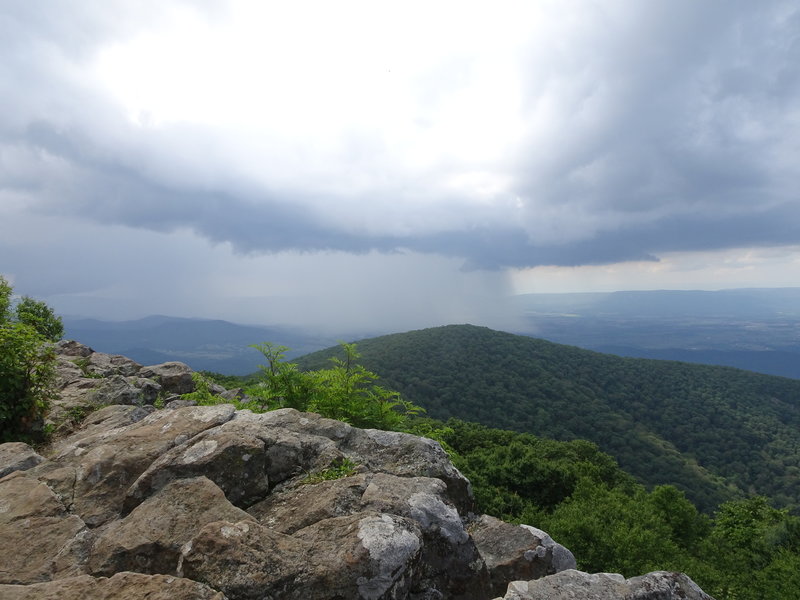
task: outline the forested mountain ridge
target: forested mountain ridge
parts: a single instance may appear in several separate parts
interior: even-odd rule
[[[357,342],[364,366],[380,375],[385,385],[401,392],[407,400],[425,407],[431,417],[442,419],[452,417],[563,440],[588,438],[617,459],[622,467],[649,485],[671,483],[683,490],[699,506],[708,511],[722,500],[745,493],[767,494],[782,506],[797,508],[800,491],[800,381],[752,373],[731,368],[642,359],[623,358],[470,325],[453,325],[367,339]],[[328,349],[297,360],[302,368],[324,367],[337,349]]]

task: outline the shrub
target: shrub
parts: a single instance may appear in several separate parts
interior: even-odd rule
[[[0,275],[0,442],[21,440],[34,441],[43,435],[42,419],[54,396],[55,366],[55,353],[49,341],[59,339],[64,329],[60,321],[45,304],[25,297],[17,306],[15,311],[11,310],[12,287]]]

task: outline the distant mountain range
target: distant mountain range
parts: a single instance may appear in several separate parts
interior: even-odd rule
[[[571,294],[529,294],[512,297],[511,307],[519,316],[519,327],[511,332],[623,356],[663,359],[731,366],[764,373],[800,379],[800,288],[715,291],[660,291]],[[91,345],[100,351],[125,354],[145,364],[180,360],[199,370],[209,370],[226,374],[247,374],[256,370],[262,356],[248,345],[268,341],[290,347],[289,356],[297,356],[335,344],[336,338],[297,327],[244,325],[218,320],[153,316],[142,319],[118,322],[69,317],[64,318],[67,336]],[[390,332],[391,326],[380,332],[352,332],[340,336],[347,340]]]
[[[574,294],[530,294],[513,297],[513,305],[524,322],[514,333],[535,336],[557,342],[624,356],[662,359],[730,366],[785,377],[800,378],[800,288],[778,288],[711,291],[657,291]]]
[[[730,368],[620,357],[469,325],[433,328],[358,341],[364,367],[381,375],[382,385],[400,391],[403,397],[426,408],[430,416],[443,420],[451,417],[562,440],[588,439],[617,459],[622,467],[649,485],[671,483],[684,490],[697,505],[708,510],[734,495],[757,493],[768,495],[784,506],[798,507],[800,503],[800,381]],[[302,369],[322,368],[339,349],[332,348],[299,358]]]
[[[192,319],[163,316],[151,316],[142,319],[118,322],[64,317],[65,338],[75,339],[102,352],[125,355],[143,364],[156,364],[169,361],[180,361],[188,364],[196,370],[208,370],[228,374],[247,374],[255,372],[263,361],[261,354],[249,345],[268,341],[287,346],[292,350],[287,356],[296,356],[335,344],[337,339],[314,335],[295,328],[251,326],[236,324],[221,320]]]

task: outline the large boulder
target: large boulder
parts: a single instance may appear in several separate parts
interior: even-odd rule
[[[626,579],[621,575],[608,573],[590,574],[575,570],[568,570],[533,581],[518,581],[512,582],[502,600],[689,600],[714,600],[704,592],[685,574],[661,571]]]
[[[498,595],[505,593],[509,580],[518,579],[520,575],[527,580],[538,579],[562,570],[576,568],[576,562],[570,551],[559,544],[555,543],[549,535],[542,531],[525,525],[513,525],[487,515],[483,515],[470,525],[470,533],[489,570],[492,593]]]
[[[220,488],[204,476],[173,481],[137,507],[125,518],[113,522],[101,532],[92,549],[88,567],[92,575],[110,575],[123,571],[135,571],[145,573],[176,574],[181,547],[195,536],[205,524],[219,520],[255,520],[229,502]]]
[[[50,580],[81,573],[91,540],[84,522],[78,517],[69,513],[61,502],[48,486],[19,471],[0,479],[0,536],[4,549],[0,554],[0,583],[24,584]]]
[[[23,471],[31,468],[46,460],[36,452],[27,444],[20,442],[9,442],[0,444],[0,479],[15,471]]]
[[[341,518],[367,514],[377,514],[401,517],[416,524],[420,545],[419,563],[413,571],[419,589],[439,589],[450,597],[466,597],[485,598],[489,596],[488,577],[482,557],[466,529],[461,516],[448,497],[446,484],[439,479],[424,477],[401,477],[385,473],[367,473],[336,480],[288,486],[248,509],[249,513],[274,530],[300,537],[309,537],[309,532],[316,528],[344,522]],[[337,537],[344,534],[328,533]]]
[[[90,424],[91,435],[78,434],[60,441],[53,449],[55,453],[52,459],[29,470],[34,476],[41,477],[65,497],[65,503],[92,528],[119,517],[123,511],[123,504],[127,490],[156,459],[175,446],[185,443],[201,432],[219,425],[231,419],[235,411],[230,404],[210,407],[188,407],[173,411],[156,411],[129,425],[108,429],[101,426],[106,417],[114,423],[132,413],[123,406],[110,406],[97,412]]]
[[[269,595],[275,598],[292,598],[291,592],[306,588],[303,568],[311,563],[308,544],[291,536],[278,533],[257,523],[247,520],[235,522],[218,521],[205,525],[195,537],[184,546],[178,572],[188,578],[206,582],[214,588],[225,592],[228,597],[239,599],[259,599]]]
[[[417,572],[421,565],[422,535],[413,521],[389,514],[368,513],[324,520],[291,536],[280,534],[259,524],[250,522],[218,522],[207,525],[183,550],[182,572],[186,577],[205,581],[231,598],[254,600],[263,598],[267,589],[271,597],[289,600],[320,600],[332,598],[359,598],[370,600],[410,597],[417,587]]]
[[[192,369],[187,365],[181,362],[173,361],[155,365],[143,367],[139,372],[139,376],[145,378],[153,379],[159,383],[165,392],[176,394],[185,394],[195,391],[195,386],[192,377]]]
[[[55,347],[57,355],[66,357],[83,358],[89,357],[94,351],[92,348],[74,340],[62,340],[56,343]]]
[[[239,428],[220,426],[208,430],[165,452],[148,467],[131,485],[126,495],[125,509],[129,510],[168,483],[177,479],[205,475],[223,490],[228,499],[236,505],[246,507],[267,496],[269,481],[267,474],[265,445],[263,440]]]

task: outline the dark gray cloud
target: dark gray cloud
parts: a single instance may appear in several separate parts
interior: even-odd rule
[[[8,2],[2,9],[0,87],[6,108],[0,118],[0,184],[4,193],[24,199],[24,210],[41,214],[77,216],[88,221],[165,232],[188,228],[216,243],[229,243],[240,253],[338,251],[354,253],[411,251],[460,258],[467,269],[596,264],[655,259],[665,252],[800,243],[798,184],[800,180],[800,76],[800,11],[794,2],[680,2],[581,3],[564,9],[577,13],[561,20],[556,9],[547,13],[554,26],[549,38],[524,40],[519,60],[520,120],[523,128],[506,157],[486,162],[435,161],[423,168],[404,168],[403,161],[424,147],[396,151],[379,135],[343,129],[341,141],[318,140],[342,151],[330,170],[313,164],[295,176],[270,162],[276,156],[298,154],[303,148],[277,146],[261,157],[246,150],[255,141],[243,132],[240,154],[219,157],[232,141],[218,142],[214,130],[190,122],[153,129],[133,125],[111,99],[80,78],[98,49],[115,40],[129,38],[149,26],[148,18],[167,19],[161,2],[135,8],[124,2],[56,2],[45,10],[29,2]],[[426,79],[416,95],[427,103],[420,113],[435,109],[448,88],[464,89],[475,67],[474,56],[445,61],[460,67],[450,78]],[[505,182],[479,203],[463,186],[454,191],[441,182],[453,175],[487,172]],[[276,178],[238,176],[236,163],[263,164]],[[224,3],[208,3],[210,23],[225,16]],[[472,117],[476,123],[495,118],[490,107]],[[310,107],[325,105],[323,88]],[[309,162],[320,160],[315,148],[308,148]],[[319,182],[308,175],[324,173]]]

